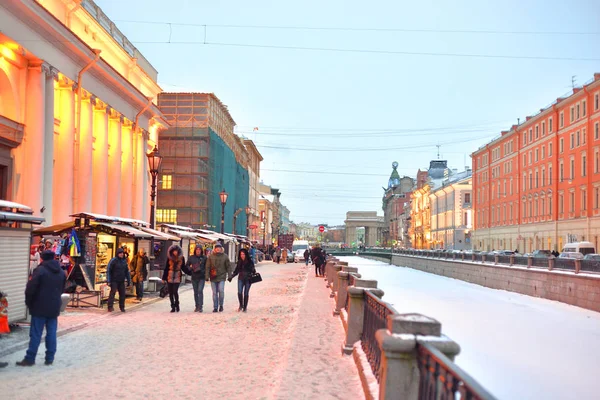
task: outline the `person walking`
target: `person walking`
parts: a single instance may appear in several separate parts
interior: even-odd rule
[[[239,249],[237,264],[232,276],[228,279],[231,283],[232,278],[238,275],[238,295],[239,305],[238,312],[241,311],[246,312],[249,298],[249,291],[251,286],[250,275],[256,272],[254,263],[246,249]]]
[[[231,264],[228,256],[224,253],[222,244],[217,243],[214,248],[213,253],[207,258],[205,276],[206,281],[211,281],[211,286],[213,294],[213,312],[223,312],[225,280],[229,278],[230,281],[232,278]]]
[[[311,255],[312,261],[315,267],[315,276],[318,277],[321,275],[322,254],[321,248],[314,246],[311,252]]]
[[[307,247],[304,252],[305,265],[308,266],[310,255],[310,253]]]
[[[203,248],[201,246],[197,245],[194,250],[194,254],[190,256],[186,265],[188,272],[185,272],[192,276],[192,285],[194,294],[195,306],[194,312],[203,312],[203,292],[205,284],[206,268],[206,259]]]
[[[256,264],[257,263],[256,254],[256,250],[254,246],[251,246],[249,252],[251,260]]]
[[[287,260],[288,252],[287,248],[284,248],[282,251],[282,255],[283,263],[286,264],[287,264]]]
[[[280,247],[279,246],[276,248],[275,255],[277,264],[279,264],[281,259],[282,252]]]
[[[143,297],[143,285],[147,277],[148,272],[147,267],[149,260],[144,249],[139,249],[138,253],[133,257],[129,265],[131,277],[133,282],[135,286],[136,296],[136,301],[142,301]]]
[[[178,292],[182,277],[182,271],[187,270],[181,247],[178,245],[174,244],[168,248],[168,257],[163,274],[162,281],[168,285],[169,296],[171,304],[171,313],[180,311],[179,295]]]
[[[46,346],[45,365],[53,365],[57,347],[57,325],[62,303],[61,297],[66,281],[66,275],[55,258],[55,252],[45,250],[42,254],[42,263],[35,269],[31,279],[27,282],[25,293],[25,302],[31,316],[29,347],[23,360],[16,363],[17,366],[34,366],[44,327],[46,329],[45,346]]]
[[[125,286],[125,281],[127,281],[127,286],[131,286],[131,276],[123,248],[118,248],[116,251],[116,257],[111,259],[107,267],[107,282],[110,287],[110,292],[107,305],[108,305],[108,312],[113,312],[115,294],[118,290],[119,296],[119,305],[121,312],[125,312],[125,301],[126,297]]]

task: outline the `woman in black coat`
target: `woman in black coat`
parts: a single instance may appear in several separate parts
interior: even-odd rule
[[[247,249],[240,249],[236,268],[231,279],[237,275],[238,275],[238,291],[239,307],[238,311],[246,312],[248,303],[249,293],[251,283],[249,279],[251,274],[256,272],[254,264],[249,254]]]

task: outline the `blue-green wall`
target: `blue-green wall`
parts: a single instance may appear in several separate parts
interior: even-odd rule
[[[220,232],[221,210],[221,204],[219,194],[224,188],[229,195],[225,208],[225,222],[224,229],[226,233],[232,233],[233,217],[234,212],[240,208],[244,209],[248,205],[249,189],[249,178],[248,171],[241,166],[236,160],[233,152],[217,134],[213,130],[209,128],[210,141],[209,170],[208,224],[213,225],[213,230]],[[245,211],[241,211],[237,216],[235,233],[245,235],[246,233],[246,216]]]

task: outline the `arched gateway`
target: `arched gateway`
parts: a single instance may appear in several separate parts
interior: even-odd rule
[[[346,232],[346,236],[345,240],[346,244],[351,245],[354,243],[358,246],[357,239],[357,228],[364,227],[365,229],[365,246],[376,246],[378,241],[381,241],[382,232],[384,225],[384,219],[382,216],[378,216],[376,211],[348,211],[345,222]]]

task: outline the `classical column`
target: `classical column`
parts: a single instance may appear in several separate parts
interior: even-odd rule
[[[43,169],[42,195],[43,197],[42,204],[43,210],[42,215],[45,219],[47,225],[53,225],[53,207],[54,165],[54,115],[55,109],[54,105],[55,95],[54,84],[58,77],[58,71],[46,63],[42,63],[42,70],[45,74],[44,105],[44,110]]]
[[[135,139],[134,172],[133,185],[133,218],[143,220],[144,216],[142,215],[143,209],[143,202],[146,197],[143,191],[144,169],[144,162],[146,162],[146,157],[144,151],[144,145],[145,141],[143,135],[143,131],[139,129],[134,133]]]
[[[142,173],[141,178],[142,179],[141,184],[142,205],[141,206],[141,220],[146,221],[150,221],[150,212],[149,207],[151,200],[149,188],[149,182],[150,176],[149,169],[149,165],[147,157],[147,153],[152,150],[148,150],[148,132],[144,132],[142,139],[142,153],[140,154],[141,162]],[[157,178],[157,185],[158,183],[158,176]]]
[[[122,136],[121,177],[121,211],[120,216],[128,218],[132,217],[132,193],[133,171],[133,139],[132,124],[130,120],[125,120],[121,128]]]
[[[76,208],[76,212],[91,212],[92,208],[93,173],[92,169],[93,149],[93,105],[95,102],[95,97],[87,95],[83,95],[81,100],[79,101],[81,106],[80,115],[81,120],[79,136],[79,150],[78,159],[76,163],[78,177],[76,190],[78,194]]]
[[[59,116],[60,122],[59,133],[56,139],[54,173],[53,198],[53,211],[54,221],[59,223],[69,220],[69,215],[75,212],[73,205],[73,192],[74,188],[73,183],[74,178],[73,159],[73,154],[75,122],[75,94],[72,82],[65,79],[59,82]]]
[[[44,156],[46,115],[44,103],[46,99],[45,92],[45,76],[41,63],[30,63],[27,70],[25,108],[25,126],[23,142],[22,163],[16,173],[17,178],[16,189],[17,201],[31,207],[35,215],[41,215],[41,209],[43,205],[43,194],[42,187],[44,176]]]
[[[111,184],[110,191],[110,196],[108,196],[108,214],[114,216],[121,216],[122,170],[121,171],[122,159],[122,129],[123,117],[119,115],[117,116],[109,117],[108,158],[108,180]]]
[[[93,135],[94,139],[93,148],[92,181],[93,190],[92,203],[92,212],[102,214],[107,214],[107,208],[108,186],[113,184],[108,181],[108,119],[109,111],[104,103],[98,101],[94,108],[94,118]]]

